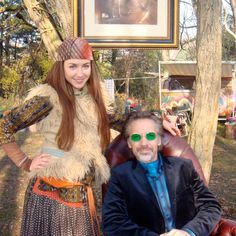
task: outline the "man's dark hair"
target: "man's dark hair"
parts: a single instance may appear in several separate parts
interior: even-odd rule
[[[137,120],[142,119],[149,119],[155,122],[155,123],[157,127],[157,132],[160,137],[164,136],[163,135],[163,127],[161,119],[156,116],[153,112],[147,111],[138,111],[136,112],[131,112],[127,117],[123,127],[123,131],[122,132],[125,138],[127,139],[129,135],[128,133],[128,129],[131,123]]]

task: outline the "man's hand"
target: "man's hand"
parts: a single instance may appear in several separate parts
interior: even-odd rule
[[[175,135],[180,136],[180,131],[175,125],[168,121],[164,119],[163,122],[163,126],[165,130],[169,131],[172,135],[177,136]]]
[[[159,235],[162,236],[190,236],[190,234],[189,234],[185,231],[176,229],[172,229],[170,232]]]

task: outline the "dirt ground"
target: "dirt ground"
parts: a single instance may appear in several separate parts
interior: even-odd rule
[[[215,195],[221,204],[223,212],[223,217],[229,219],[236,220],[236,140],[231,140],[225,139],[217,135],[214,148],[213,155],[213,161],[212,172],[209,187]]]
[[[27,173],[24,172],[15,167],[11,162],[4,154],[0,148],[0,236],[18,236],[20,228],[24,197],[24,193],[28,182],[28,178]],[[217,136],[214,151],[214,156],[211,179],[209,187],[216,196],[222,206],[223,212],[223,217],[229,219],[236,220],[236,144],[236,140],[229,140],[225,139],[220,136]],[[20,132],[17,137],[18,141],[22,148],[29,156],[33,156],[39,152],[39,148],[42,142],[41,136],[38,133]]]

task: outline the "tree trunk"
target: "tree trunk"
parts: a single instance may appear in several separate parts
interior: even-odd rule
[[[234,31],[236,34],[236,0],[231,0],[231,5],[233,14],[234,24]]]
[[[6,60],[5,64],[6,66],[10,66],[11,62],[10,57],[11,53],[10,55],[10,35],[8,35],[6,36],[5,45],[5,54]]]
[[[130,77],[132,73],[132,66],[134,59],[134,50],[129,50],[129,53],[127,57],[126,55],[125,61],[126,61],[125,65],[126,63],[125,70],[125,92],[127,99],[130,95]]]
[[[73,36],[73,29],[72,22],[73,24],[72,13],[72,9],[71,2],[68,0],[54,0],[50,2],[52,2],[52,5],[54,9],[58,9],[56,12],[57,15],[61,24],[61,26],[63,30],[62,35],[63,33],[63,37],[67,38]]]
[[[111,77],[114,78],[116,77],[115,65],[118,53],[118,49],[112,49],[111,63],[112,67],[111,72]]]
[[[1,40],[3,35],[3,32],[1,28],[0,29],[0,68],[2,68],[3,62],[3,40]]]
[[[207,181],[209,181],[212,164],[212,155],[217,127],[218,111],[218,101],[221,84],[221,67],[222,45],[221,14],[221,0],[198,0],[197,5],[198,33],[197,31],[197,66],[196,89],[194,111],[192,122],[192,125],[188,141],[198,157],[203,169]]]
[[[34,0],[23,0],[31,19],[33,20],[40,32],[41,36],[41,37],[48,52],[50,57],[55,60],[56,59],[56,55],[57,49],[61,42],[60,36],[54,26],[50,20],[50,18],[46,11],[40,3],[40,1]]]

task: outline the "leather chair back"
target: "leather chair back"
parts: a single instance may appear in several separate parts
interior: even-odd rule
[[[164,132],[164,135],[162,141],[163,146],[162,151],[163,156],[166,157],[172,156],[181,157],[188,159],[191,159],[196,170],[200,176],[200,177],[204,182],[206,185],[206,180],[203,173],[201,166],[196,156],[191,148],[186,142],[185,140],[179,137],[173,136],[168,133],[169,132]],[[120,135],[114,139],[107,149],[105,155],[110,166],[112,168],[120,164],[125,162],[129,159],[134,158],[133,154],[130,152],[129,148],[125,139],[122,135]]]

